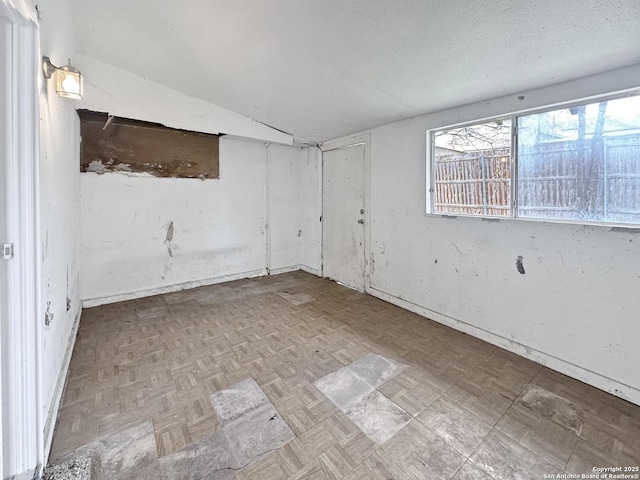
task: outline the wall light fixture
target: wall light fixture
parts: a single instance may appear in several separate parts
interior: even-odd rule
[[[71,65],[70,60],[66,66],[58,67],[52,64],[49,57],[43,55],[43,70],[45,78],[50,79],[55,73],[55,87],[57,95],[61,97],[76,99],[82,99],[83,89],[83,83],[82,74],[76,68]]]

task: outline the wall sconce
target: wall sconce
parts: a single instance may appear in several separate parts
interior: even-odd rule
[[[55,87],[57,95],[61,97],[76,99],[82,99],[83,87],[82,75],[78,70],[69,63],[65,66],[61,67],[57,67],[51,63],[49,57],[43,55],[43,70],[45,78],[50,79],[55,73]]]

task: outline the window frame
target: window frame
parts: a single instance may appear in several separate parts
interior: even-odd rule
[[[615,92],[600,94],[541,106],[528,108],[457,123],[442,126],[426,130],[426,176],[425,191],[426,195],[425,216],[431,217],[452,218],[462,217],[473,218],[494,222],[515,220],[528,222],[599,226],[627,229],[640,229],[640,223],[628,223],[592,220],[522,217],[518,216],[517,202],[518,188],[517,184],[518,166],[518,140],[517,136],[518,128],[518,119],[525,116],[582,106],[602,102],[637,96],[640,96],[640,86]],[[510,175],[511,173],[509,216],[482,214],[435,212],[435,205],[435,137],[438,132],[491,122],[501,119],[511,121],[511,134]]]

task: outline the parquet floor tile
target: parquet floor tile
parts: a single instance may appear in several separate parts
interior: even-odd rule
[[[571,473],[589,473],[594,466],[640,466],[640,408],[511,353],[364,294],[302,272],[236,281],[83,310],[51,453],[52,460],[145,421],[152,425],[158,459],[193,445],[222,427],[210,400],[211,395],[249,378],[253,378],[297,437],[282,448],[260,456],[240,471],[224,473],[239,479],[281,480],[292,479],[396,480],[426,478],[488,479],[511,472],[514,476]],[[409,366],[377,388],[379,392],[409,414],[410,423],[379,447],[315,386],[314,382],[372,352]],[[531,408],[531,392],[552,392],[580,410],[581,429],[567,429],[550,413]],[[474,424],[473,432],[459,424],[466,420]]]

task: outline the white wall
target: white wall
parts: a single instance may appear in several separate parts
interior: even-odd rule
[[[127,118],[151,121],[175,128],[215,134],[219,133],[276,143],[293,144],[293,137],[285,133],[228,110],[162,85],[142,78],[131,73],[88,56],[78,54],[76,64],[77,68],[83,73],[85,92],[80,107]]]
[[[47,422],[45,426],[45,448],[50,444],[67,367],[81,310],[79,282],[79,245],[80,227],[79,204],[80,193],[79,156],[79,124],[75,110],[77,102],[59,97],[55,94],[53,80],[47,81],[40,75],[40,203],[43,292],[41,310],[49,319],[49,326],[45,325],[45,318],[42,318],[42,388],[43,414]],[[74,59],[75,43],[70,33],[70,13],[68,3],[64,0],[45,0],[38,3],[40,18],[41,53],[50,57],[54,64],[66,64],[68,58]],[[67,298],[71,304],[67,311]]]
[[[393,124],[371,130],[371,215],[370,222],[372,271],[369,292],[441,322],[504,347],[627,399],[640,405],[640,361],[638,357],[638,339],[640,335],[640,234],[613,230],[606,226],[587,226],[508,220],[493,222],[461,217],[452,219],[425,215],[426,130],[432,128],[635,86],[640,75],[640,65],[602,75],[531,92],[524,92],[524,101],[514,95]],[[514,263],[518,255],[523,255],[526,274],[519,274]]]
[[[267,266],[270,271],[279,271],[300,263],[301,255],[301,241],[300,216],[301,190],[300,179],[303,165],[307,155],[306,149],[294,149],[279,145],[269,145],[266,152],[267,158],[267,216],[266,220],[267,236]]]
[[[311,147],[307,149],[306,161],[302,164],[302,170],[299,182],[301,187],[300,222],[302,232],[301,241],[301,265],[304,270],[319,275],[322,271],[322,224],[320,220],[322,213],[322,182],[321,153],[319,148]]]
[[[319,193],[314,196],[303,191],[301,178],[312,184],[319,168],[316,149],[293,147],[291,136],[246,118],[86,56],[79,56],[79,66],[85,77],[85,97],[79,106],[91,110],[108,112],[114,115],[161,123],[172,127],[209,133],[228,133],[220,140],[220,178],[208,180],[154,178],[109,173],[102,175],[87,173],[81,175],[81,281],[84,305],[89,306],[226,280],[301,268],[303,245],[319,244],[319,228],[306,228],[303,204],[312,210],[319,208]],[[172,245],[167,244],[167,230],[173,221]],[[318,269],[317,262],[309,261],[309,269]]]
[[[43,326],[43,414],[47,421],[45,439],[48,450],[81,309],[81,298],[95,304],[222,280],[265,273],[267,268],[296,269],[300,267],[303,243],[319,245],[319,230],[305,227],[300,211],[306,203],[313,209],[319,209],[319,198],[301,190],[301,176],[313,184],[319,158],[307,149],[237,139],[243,136],[269,142],[292,143],[292,137],[236,114],[145,80],[87,57],[74,56],[75,46],[69,32],[69,9],[66,0],[46,0],[38,4],[41,17],[41,51],[58,64],[64,64],[69,56],[85,75],[85,101],[77,102],[57,98],[50,82],[42,82],[40,97],[40,187],[43,293],[42,310],[50,315],[50,326]],[[232,134],[237,138],[223,137],[220,144],[220,180],[142,178],[113,174],[79,174],[79,125],[75,108],[87,108],[188,129],[214,133],[223,132]],[[170,245],[166,243],[167,226],[173,221],[174,234]],[[274,211],[271,232],[267,227],[267,214]],[[269,202],[267,191],[279,192]],[[309,267],[320,268],[310,260]]]
[[[321,224],[319,219],[321,210],[321,197],[319,187],[319,172],[318,149],[314,147],[301,149],[294,149],[279,145],[269,145],[268,150],[268,228],[269,234],[268,267],[271,272],[278,272],[297,264],[305,270],[317,274],[320,270],[320,252]]]
[[[299,215],[300,193],[299,181],[301,166],[306,160],[306,148],[272,145],[222,137],[220,141],[220,178],[213,180],[180,179],[131,176],[114,173],[103,174],[85,173],[81,175],[82,263],[81,271],[82,296],[87,306],[224,280],[266,274],[266,269],[298,269],[301,262],[300,221]],[[167,243],[167,229],[173,223],[173,239]]]

